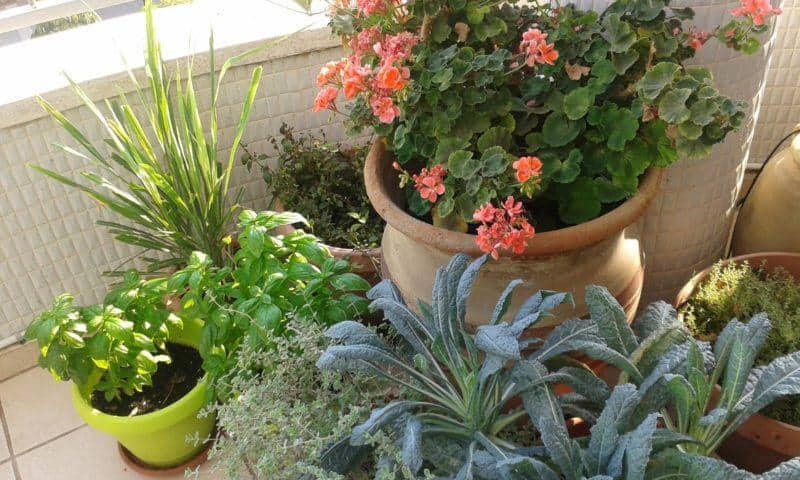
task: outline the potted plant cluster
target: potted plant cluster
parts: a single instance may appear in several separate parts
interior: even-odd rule
[[[109,102],[104,113],[75,85],[75,90],[108,131],[107,150],[93,144],[76,127],[44,101],[43,105],[87,153],[64,147],[66,151],[94,161],[102,173],[83,174],[91,186],[81,185],[51,171],[40,169],[48,175],[80,189],[129,222],[104,222],[120,241],[139,246],[151,253],[140,272],[130,270],[121,275],[121,284],[99,305],[79,307],[69,294],[56,298],[51,309],[38,316],[27,330],[27,338],[37,342],[41,351],[40,365],[50,371],[57,380],[72,380],[74,408],[89,425],[118,439],[122,455],[133,469],[151,471],[182,470],[207,447],[215,425],[215,414],[199,415],[204,406],[228,400],[233,394],[220,379],[235,367],[238,351],[245,346],[266,352],[276,347],[276,339],[294,334],[291,323],[328,326],[343,320],[362,317],[368,304],[362,294],[370,284],[352,271],[349,262],[335,258],[317,238],[295,228],[280,236],[274,233],[293,224],[308,225],[303,216],[288,212],[241,212],[238,226],[232,224],[239,196],[229,196],[231,171],[261,71],[254,72],[230,154],[225,162],[217,160],[217,128],[215,108],[221,80],[234,61],[225,62],[218,77],[211,51],[211,131],[207,133],[202,122],[189,68],[186,79],[169,74],[161,58],[155,36],[150,2],[146,6],[146,75],[150,91],[138,90],[153,137],[144,134],[146,122],[140,122],[124,95],[119,102]]]
[[[755,360],[756,365],[763,366],[782,356],[800,349],[799,327],[800,317],[800,284],[797,277],[800,272],[800,254],[764,253],[735,257],[712,266],[693,277],[679,294],[675,303],[680,309],[685,323],[694,336],[703,340],[719,338],[726,327],[725,318],[736,317],[740,319],[754,318],[761,312],[766,312],[773,326]],[[728,441],[722,444],[719,452],[722,457],[750,471],[762,472],[787,459],[800,456],[800,397],[795,396],[779,400],[753,416],[736,430]]]
[[[380,259],[380,240],[383,230],[383,221],[372,208],[364,188],[363,174],[367,148],[363,146],[346,147],[309,134],[296,133],[294,129],[285,124],[280,129],[281,136],[270,139],[277,152],[275,158],[246,152],[242,161],[249,168],[260,167],[268,191],[272,194],[272,202],[268,208],[280,210],[287,205],[308,220],[310,230],[321,238],[335,257],[348,260],[356,273],[378,278]]]
[[[57,380],[72,380],[74,408],[90,426],[115,437],[135,464],[151,469],[182,469],[182,465],[204,449],[215,425],[215,415],[198,416],[206,404],[227,400],[234,392],[219,387],[222,379],[235,367],[238,351],[242,347],[269,352],[279,338],[293,334],[290,323],[329,326],[349,318],[360,318],[366,312],[366,299],[359,294],[369,288],[367,281],[351,271],[348,262],[334,258],[316,238],[298,229],[285,236],[270,236],[269,231],[305,220],[295,213],[242,212],[233,267],[215,267],[208,254],[193,252],[186,267],[170,276],[144,280],[133,270],[126,273],[122,286],[110,293],[103,304],[84,308],[75,306],[72,297],[64,294],[54,301],[52,309],[38,316],[27,329],[26,338],[37,341],[41,352],[40,365],[50,371]],[[186,438],[199,440],[188,444]]]
[[[615,1],[602,14],[548,3],[450,0],[396,2],[384,1],[336,2],[330,26],[348,45],[351,56],[325,66],[317,79],[321,88],[313,109],[339,111],[338,97],[352,101],[347,113],[353,129],[372,128],[379,136],[367,161],[365,179],[372,205],[387,222],[383,243],[385,268],[407,298],[427,298],[431,285],[418,280],[428,278],[455,252],[490,253],[500,260],[487,266],[478,284],[471,311],[478,318],[488,318],[491,300],[510,279],[521,276],[552,288],[573,288],[579,310],[585,310],[582,286],[591,283],[605,284],[632,314],[638,302],[642,277],[641,252],[624,230],[641,216],[658,189],[660,170],[681,158],[702,157],[743,121],[743,104],[718,93],[708,69],[684,65],[711,38],[748,53],[758,48],[758,35],[767,29],[763,19],[780,11],[751,1],[734,10],[731,22],[705,33],[691,25],[692,9],[671,7],[667,1]]]

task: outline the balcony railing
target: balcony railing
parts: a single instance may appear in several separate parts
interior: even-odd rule
[[[5,33],[74,15],[93,11],[102,8],[124,4],[131,3],[131,0],[29,0],[21,2],[0,2],[0,34]],[[15,6],[1,8],[8,3]]]

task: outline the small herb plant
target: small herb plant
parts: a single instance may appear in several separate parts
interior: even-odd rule
[[[167,284],[163,279],[142,280],[135,271],[126,272],[122,285],[107,296],[103,304],[86,307],[77,307],[72,296],[65,294],[54,299],[51,309],[38,316],[26,330],[25,339],[38,342],[40,352],[39,365],[49,371],[57,381],[72,380],[87,399],[93,391],[101,393],[107,402],[125,395],[130,396],[152,383],[152,376],[160,364],[171,362],[164,345],[169,337],[169,327],[180,328],[183,322],[179,316],[168,311],[163,302]]]
[[[237,392],[236,398],[228,402],[212,405],[209,409],[216,412],[219,426],[225,433],[217,439],[211,454],[215,469],[223,471],[232,479],[247,471],[254,478],[267,478],[277,480],[295,480],[299,478],[340,479],[340,475],[324,470],[326,450],[356,424],[364,420],[373,406],[382,404],[389,391],[382,381],[370,375],[343,376],[317,371],[315,364],[326,344],[320,326],[312,323],[297,323],[290,326],[294,331],[291,337],[275,339],[275,349],[265,350],[245,346],[238,353],[235,367],[219,380],[226,390]]]
[[[688,302],[681,310],[684,321],[694,336],[702,340],[714,340],[720,335],[730,318],[748,319],[764,311],[770,320],[772,327],[756,359],[756,365],[765,365],[780,357],[800,350],[800,285],[790,274],[780,269],[769,274],[763,267],[734,262],[726,263],[720,262],[713,267],[707,280],[698,287]],[[763,413],[778,420],[800,426],[800,398],[784,398],[767,407]]]
[[[690,24],[694,11],[670,6],[668,0],[617,0],[601,14],[546,2],[439,0],[396,2],[392,0],[361,0],[354,2],[335,2],[330,25],[351,49],[348,58],[327,64],[318,75],[319,94],[313,109],[339,111],[338,96],[350,101],[347,115],[354,130],[369,127],[386,138],[397,159],[400,183],[405,189],[409,212],[446,228],[465,231],[471,226],[484,241],[478,243],[485,252],[521,251],[535,230],[587,222],[635,194],[640,177],[651,167],[667,167],[681,158],[703,157],[744,119],[744,105],[719,94],[708,69],[684,65],[712,37],[732,48],[751,54],[761,45],[757,37],[768,29],[766,19],[781,12],[765,2],[743,1],[729,22],[707,33]]]
[[[243,163],[249,168],[259,166],[269,192],[280,201],[283,207],[299,213],[308,220],[311,230],[327,244],[336,247],[363,250],[379,246],[384,224],[382,220],[372,208],[364,188],[363,168],[368,147],[358,146],[344,150],[342,145],[328,142],[322,137],[315,137],[309,134],[298,134],[290,127],[285,124],[280,128],[281,138],[272,138],[271,142],[277,151],[276,166],[271,166],[273,160],[265,155],[255,156],[247,152],[243,158]]]
[[[284,236],[275,236],[270,233],[282,226],[307,222],[298,213],[256,212],[247,210],[240,214],[238,248],[230,267],[217,267],[205,253],[196,252],[191,255],[187,266],[170,277],[168,281],[169,291],[179,295],[182,312],[190,317],[204,319],[200,350],[204,369],[210,377],[212,386],[236,364],[238,350],[244,344],[254,348],[272,348],[275,337],[292,335],[287,326],[291,320],[306,321],[327,326],[352,318],[360,318],[366,311],[367,301],[361,294],[369,289],[369,283],[351,271],[348,261],[335,259],[316,237],[299,230]]]
[[[145,63],[146,85],[142,86],[130,75],[136,87],[135,99],[145,107],[145,114],[137,114],[133,103],[124,94],[117,100],[106,102],[106,110],[93,103],[77,84],[71,82],[74,91],[96,118],[108,138],[100,145],[93,144],[86,133],[42,98],[41,105],[82,149],[83,153],[67,146],[59,146],[66,152],[93,163],[96,170],[83,172],[83,184],[50,170],[33,166],[38,171],[66,185],[79,189],[115,214],[119,220],[99,222],[120,241],[143,249],[150,254],[145,259],[149,273],[182,267],[192,251],[203,251],[219,266],[225,262],[230,230],[242,191],[229,195],[232,168],[261,76],[261,66],[254,70],[245,96],[228,158],[221,161],[217,156],[222,147],[218,143],[217,103],[225,73],[238,59],[233,57],[224,63],[218,76],[215,69],[213,44],[211,48],[210,113],[206,124],[202,120],[201,101],[197,98],[191,66],[187,66],[185,73],[168,74],[154,32],[151,1],[145,7],[147,41]]]

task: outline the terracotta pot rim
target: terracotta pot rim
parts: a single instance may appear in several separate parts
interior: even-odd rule
[[[681,289],[674,300],[673,305],[676,309],[682,307],[691,297],[702,281],[706,279],[717,262],[692,276]],[[796,253],[775,251],[777,252],[759,252],[736,256],[721,261],[724,266],[734,262],[739,263],[756,260],[758,261],[771,259],[776,260],[783,258],[791,258],[800,261],[800,254]]]
[[[755,413],[743,424],[735,432],[747,438],[751,441],[767,448],[776,449],[776,445],[762,436],[764,432],[779,430],[790,431],[792,436],[800,436],[800,427],[768,417],[759,413]],[[691,297],[697,288],[709,275],[714,266],[714,264],[694,275],[681,289],[673,303],[675,308],[681,308]],[[800,261],[800,254],[788,252],[758,252],[732,257],[721,262],[725,265],[732,263],[741,263],[746,261],[777,260],[784,258],[790,258]],[[796,452],[775,450],[782,454],[795,456]],[[715,390],[718,394],[721,390],[719,386],[715,385]]]
[[[649,206],[659,191],[664,173],[663,169],[651,168],[646,173],[640,183],[638,193],[613,210],[593,220],[574,226],[547,232],[539,233],[529,242],[524,252],[514,258],[535,257],[563,253],[596,244],[620,232],[643,216]],[[376,212],[385,220],[388,225],[414,240],[423,244],[434,244],[438,250],[467,253],[472,256],[479,256],[484,253],[477,247],[475,235],[446,230],[412,217],[391,199],[389,187],[381,174],[381,163],[388,153],[384,138],[379,138],[372,145],[365,164],[365,181],[367,194]]]

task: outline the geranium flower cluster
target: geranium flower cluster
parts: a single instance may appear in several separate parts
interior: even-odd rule
[[[381,123],[390,124],[401,114],[399,108],[395,105],[393,97],[409,83],[410,71],[404,64],[410,58],[412,49],[420,39],[410,32],[403,32],[397,35],[382,35],[377,28],[370,28],[362,31],[350,40],[350,46],[353,51],[352,55],[337,62],[330,62],[323,67],[317,77],[317,86],[321,88],[315,100],[313,110],[317,112],[327,110],[337,111],[335,102],[341,90],[345,99],[351,100],[360,94],[365,94],[374,115]],[[369,60],[377,59],[377,65],[373,67]]]
[[[541,170],[543,165],[541,161],[538,157],[531,157],[521,157],[517,160],[513,162],[512,166],[515,172],[515,177],[520,184],[520,190],[527,196],[531,198],[535,192],[541,176]]]
[[[520,254],[525,250],[528,240],[534,237],[535,231],[524,216],[524,210],[521,202],[515,201],[514,197],[509,196],[498,209],[489,203],[476,210],[473,215],[474,220],[481,223],[477,230],[477,244],[483,253],[490,253],[494,259],[499,259],[501,249],[510,251],[516,254]]]
[[[764,25],[766,21],[770,16],[782,14],[782,9],[772,7],[770,0],[741,0],[741,6],[732,10],[732,15],[736,17],[747,17],[751,19],[754,25],[759,26]]]
[[[538,64],[554,65],[559,56],[559,54],[552,43],[548,44],[546,41],[548,34],[543,32],[537,28],[532,27],[522,34],[522,40],[519,46],[519,52],[525,56],[525,64],[529,67],[533,67]]]
[[[424,167],[419,174],[413,175],[412,179],[414,180],[416,189],[419,193],[422,199],[426,200],[434,204],[439,197],[445,193],[445,187],[443,180],[448,171],[441,165],[436,165],[429,170]]]

